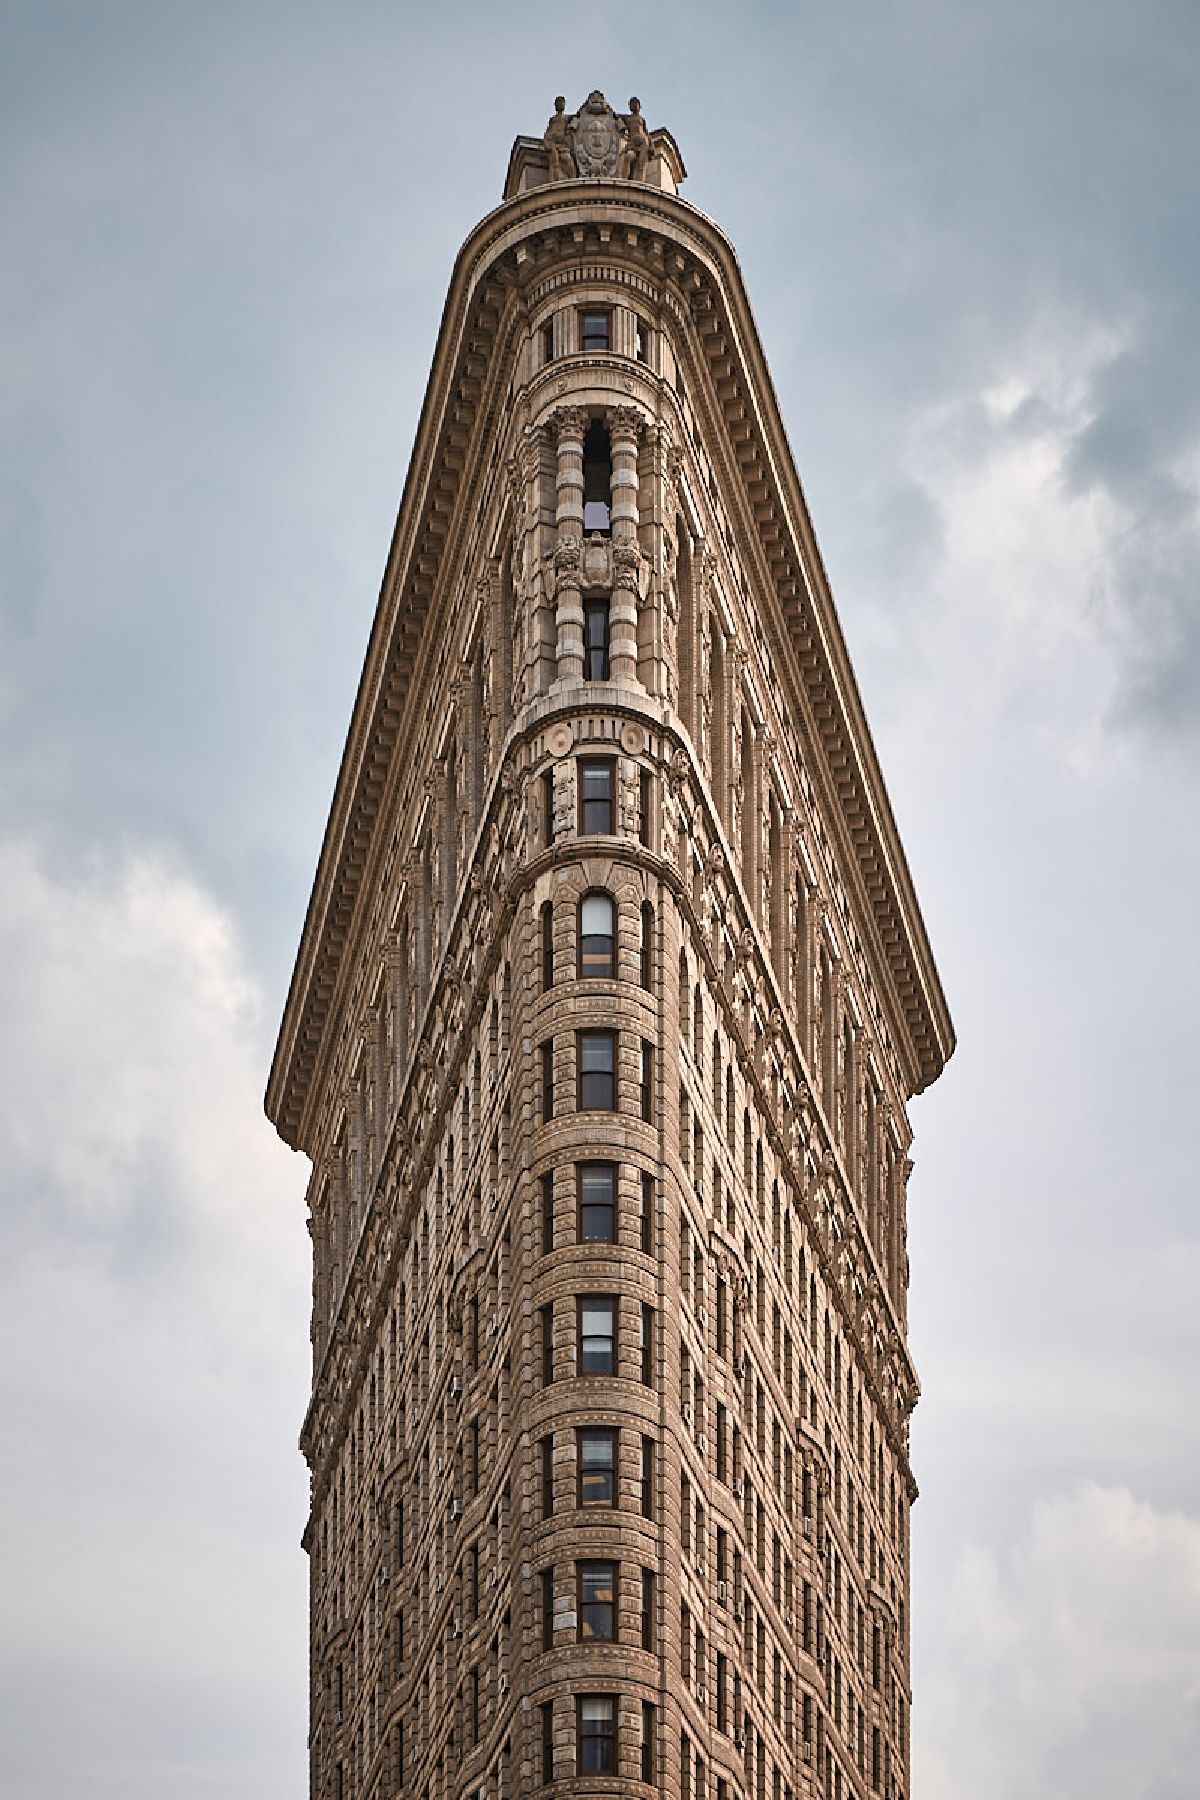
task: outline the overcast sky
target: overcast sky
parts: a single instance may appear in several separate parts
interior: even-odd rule
[[[456,247],[499,196],[511,141],[597,86],[674,131],[690,172],[683,192],[727,230],[739,252],[960,1038],[944,1079],[914,1107],[911,1332],[925,1391],[914,1422],[914,1800],[1194,1800],[1200,1756],[1199,1236],[1195,1134],[1200,995],[1200,218],[1200,7],[1143,0],[937,1],[594,7],[3,2],[0,9],[0,1225],[0,1786],[19,1800],[291,1800],[306,1784],[305,1473],[295,1443],[308,1388],[306,1165],[276,1142],[260,1100]]]

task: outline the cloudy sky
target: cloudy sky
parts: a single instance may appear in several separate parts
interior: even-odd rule
[[[0,1517],[7,1575],[0,1615],[0,1768],[17,1800],[284,1800],[305,1790],[305,1474],[295,1446],[308,1380],[305,1169],[264,1123],[260,1099],[455,249],[499,194],[511,140],[597,85],[675,131],[690,171],[685,191],[737,244],[954,1014],[961,1046],[941,1083],[915,1106],[911,1328],[925,1392],[916,1419],[914,1800],[1191,1800],[1200,1758],[1200,1228],[1193,1133],[1200,1010],[1200,222],[1196,209],[1200,9],[1153,0],[771,4],[588,8],[6,0],[0,11]]]

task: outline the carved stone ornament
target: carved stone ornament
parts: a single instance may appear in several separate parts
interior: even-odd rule
[[[621,146],[621,135],[616,116],[602,94],[594,89],[573,122],[575,160],[579,175],[586,178],[614,177],[617,173]]]

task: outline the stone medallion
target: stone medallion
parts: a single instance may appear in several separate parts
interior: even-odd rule
[[[599,90],[592,92],[573,124],[575,158],[579,174],[584,177],[613,177],[617,173],[620,144],[620,134],[616,116]]]

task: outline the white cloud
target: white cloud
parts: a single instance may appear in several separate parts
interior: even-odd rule
[[[1021,1793],[1047,1800],[1184,1800],[1194,1794],[1200,1748],[1200,1518],[1157,1510],[1122,1489],[1087,1484],[1037,1506],[1022,1537],[1002,1552],[975,1547],[961,1554],[951,1574],[944,1615],[923,1675],[914,1716],[914,1791],[924,1800],[1008,1800]]]
[[[44,1799],[77,1791],[75,1733],[93,1745],[88,1793],[282,1795],[298,1786],[304,1710],[303,1469],[295,1444],[306,1388],[307,1245],[302,1198],[306,1166],[279,1143],[260,1109],[266,1054],[256,992],[226,916],[192,880],[150,854],[66,874],[47,869],[28,842],[0,842],[0,953],[8,1000],[0,1054],[7,1239],[0,1274],[0,1412],[8,1469],[21,1471],[0,1493],[0,1520],[10,1553],[0,1645],[7,1781]],[[191,1746],[185,1774],[177,1769],[181,1743]]]

